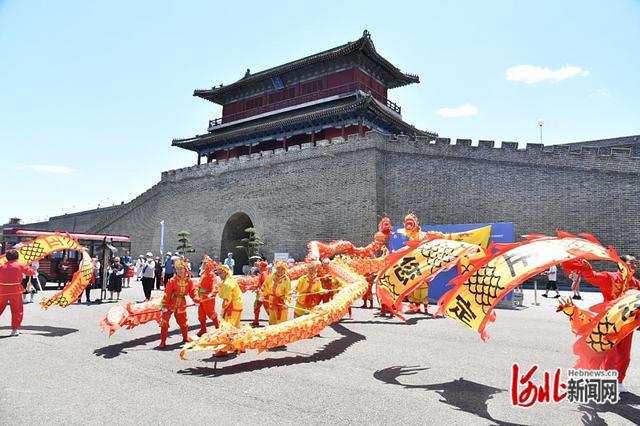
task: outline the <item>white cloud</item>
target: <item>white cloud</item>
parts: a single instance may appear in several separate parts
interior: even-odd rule
[[[613,97],[611,93],[608,89],[598,89],[587,96],[591,98],[603,98],[610,99]]]
[[[590,71],[577,67],[571,66],[567,64],[561,68],[555,70],[545,67],[544,68],[526,64],[509,67],[506,71],[507,80],[518,81],[522,81],[528,84],[533,84],[539,82],[548,80],[555,81],[559,81],[575,77],[588,75]]]
[[[468,103],[454,108],[443,107],[439,109],[435,112],[436,114],[446,118],[455,118],[468,117],[473,116],[478,114],[478,108]]]
[[[71,168],[66,166],[46,165],[25,165],[27,166],[22,166],[15,168],[18,170],[31,170],[39,172],[52,173],[63,174],[70,173],[74,170]]]

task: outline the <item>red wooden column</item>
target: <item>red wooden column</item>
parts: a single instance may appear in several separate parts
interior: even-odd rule
[[[287,142],[287,137],[285,136],[283,139],[283,148],[286,152],[287,149],[287,147],[286,140]]]

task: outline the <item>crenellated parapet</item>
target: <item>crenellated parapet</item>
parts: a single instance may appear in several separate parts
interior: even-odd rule
[[[209,163],[161,172],[161,182],[172,182],[224,173],[257,167],[273,166],[280,163],[307,159],[330,154],[334,155],[341,151],[352,151],[366,148],[374,142],[367,136],[361,137],[357,135],[351,135],[346,139],[337,137],[330,140],[318,140],[315,144],[309,143],[289,146],[286,150],[282,148],[271,150],[264,150],[259,153],[254,153],[250,155],[242,155],[228,159],[216,160]]]
[[[524,166],[543,166],[592,170],[593,171],[624,173],[640,173],[640,155],[629,148],[603,147],[599,148],[587,147],[571,147],[567,145],[551,145],[547,146],[536,143],[528,143],[522,146],[517,142],[503,142],[498,145],[494,140],[479,140],[475,143],[468,139],[457,139],[455,142],[448,138],[438,138],[434,140],[419,137],[410,139],[399,136],[389,138],[385,149],[397,152],[408,152],[425,155],[470,160],[513,163]]]
[[[505,141],[498,144],[492,140],[451,139],[447,138],[411,137],[404,135],[388,135],[370,130],[364,137],[354,134],[345,139],[340,137],[292,146],[287,149],[281,148],[211,162],[195,166],[166,171],[161,174],[161,182],[173,182],[257,167],[271,166],[284,162],[303,160],[318,156],[337,155],[341,153],[365,149],[376,149],[384,153],[409,154],[459,159],[463,161],[498,162],[523,165],[521,167],[534,167],[538,166],[631,174],[640,173],[640,156],[629,148],[602,147],[598,148],[581,146],[555,145],[546,146],[538,143],[527,143],[522,145],[517,142]]]
[[[253,153],[226,160],[164,172],[159,183],[104,217],[94,213],[92,232],[110,232],[132,235],[133,251],[156,253],[160,241],[159,222],[165,222],[165,244],[181,229],[191,229],[198,252],[196,258],[206,253],[218,255],[225,252],[223,241],[225,225],[237,212],[244,212],[263,236],[267,257],[276,252],[305,253],[307,241],[337,238],[363,242],[375,227],[378,215],[388,215],[394,223],[400,223],[407,211],[413,209],[426,224],[513,222],[517,235],[534,233],[551,234],[557,228],[577,233],[590,232],[605,244],[612,244],[622,253],[639,253],[640,247],[637,237],[640,229],[635,213],[640,207],[640,190],[637,184],[640,173],[640,160],[628,150],[609,146],[604,149],[571,145],[547,146],[504,141],[437,138],[423,138],[368,132],[362,136],[355,134],[344,139],[339,137]]]

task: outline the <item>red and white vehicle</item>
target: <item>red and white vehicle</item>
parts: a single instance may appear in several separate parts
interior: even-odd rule
[[[129,237],[124,235],[101,234],[73,232],[68,235],[78,240],[80,244],[86,248],[91,256],[98,256],[100,260],[104,258],[104,251],[106,247],[110,250],[117,249],[119,254],[131,249],[131,241]],[[71,275],[78,269],[79,253],[74,250],[66,250],[54,253],[40,260],[38,270],[40,283],[44,289],[47,282],[56,282],[60,279],[64,279],[58,271],[58,264],[63,258],[66,255],[71,264],[68,274]],[[44,236],[55,235],[56,231],[43,230],[15,227],[17,228],[4,228],[0,245],[0,254],[3,254],[20,242],[27,242],[39,237]]]

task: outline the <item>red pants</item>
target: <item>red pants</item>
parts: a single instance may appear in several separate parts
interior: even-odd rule
[[[217,314],[215,310],[215,299],[211,299],[209,300],[205,300],[200,303],[198,307],[198,318],[201,326],[201,330],[205,330],[203,331],[206,332],[206,323],[207,319],[213,320],[215,328],[219,328],[219,324]]]
[[[160,324],[161,334],[161,340],[160,347],[163,348],[165,347],[166,341],[168,334],[169,321],[172,314],[175,316],[176,321],[180,327],[184,343],[185,342],[192,341],[188,335],[188,328],[186,308],[178,308],[184,311],[180,312],[176,311],[175,312],[169,311],[162,313],[162,319]]]
[[[254,325],[258,325],[259,321],[260,309],[263,307],[268,316],[269,312],[268,309],[265,303],[260,301],[257,298],[254,304],[254,321],[251,323]]]
[[[23,319],[23,305],[22,296],[21,292],[16,294],[4,294],[0,295],[0,317],[5,309],[8,303],[10,306],[12,317],[11,325],[12,329],[19,329]]]
[[[180,328],[188,328],[187,315],[186,311],[182,312],[174,311],[176,312],[168,311],[163,313],[162,312],[162,317],[161,328],[167,328],[168,330],[170,317],[173,314]]]
[[[612,349],[605,352],[595,352],[585,343],[583,339],[578,340],[574,346],[574,351],[578,356],[578,361],[574,367],[590,370],[616,370],[618,373],[618,382],[621,383],[624,381],[630,361],[630,355],[632,343],[633,332],[616,344]]]
[[[622,383],[625,377],[630,361],[630,355],[632,343],[633,333],[631,333],[610,350],[610,354],[605,359],[602,365],[602,369],[607,370],[618,370],[618,382]]]

